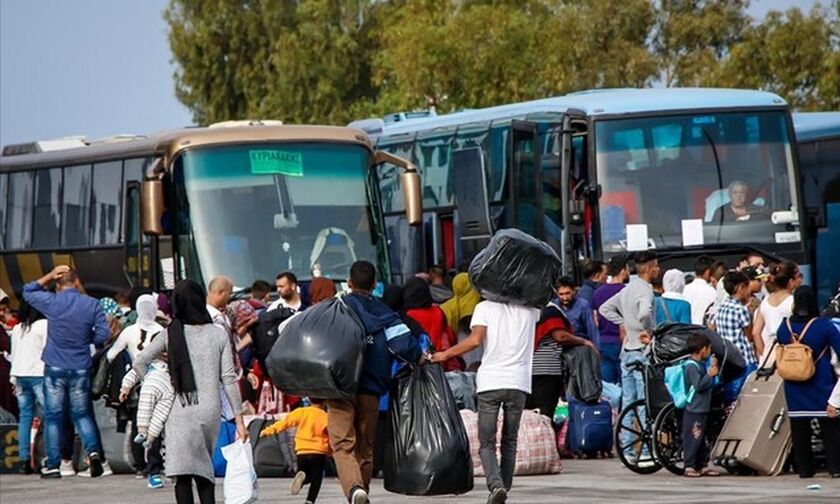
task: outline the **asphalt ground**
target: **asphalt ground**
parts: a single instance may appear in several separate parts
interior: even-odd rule
[[[716,478],[689,479],[674,476],[663,470],[653,475],[637,475],[623,468],[616,459],[601,460],[564,460],[564,472],[558,475],[517,477],[507,502],[528,504],[547,503],[751,503],[772,504],[840,502],[840,479],[830,479],[824,474],[808,480],[801,480],[794,474],[775,477],[723,476]],[[36,476],[0,475],[0,504],[28,504],[137,503],[150,504],[174,502],[173,487],[168,481],[165,489],[153,490],[146,488],[146,481],[129,475],[118,475],[93,480],[75,477],[58,480],[42,480]],[[475,490],[465,495],[438,497],[407,497],[386,492],[382,486],[382,480],[374,480],[371,495],[372,504],[411,503],[484,503],[487,495],[482,478],[477,478]],[[260,479],[259,484],[259,502],[304,503],[305,491],[298,497],[290,496],[288,491],[289,479]],[[326,479],[318,503],[345,503],[336,479]],[[222,479],[217,479],[216,502],[223,502]],[[821,485],[820,490],[808,490],[808,485]]]

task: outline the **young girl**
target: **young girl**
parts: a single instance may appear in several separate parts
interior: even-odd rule
[[[19,455],[26,474],[32,474],[34,470],[30,461],[31,428],[37,405],[43,413],[45,407],[44,396],[44,364],[41,359],[47,336],[47,321],[43,314],[21,299],[19,313],[19,323],[11,330],[11,359],[10,380],[14,388],[20,412],[18,433]]]
[[[315,502],[320,490],[327,456],[330,452],[327,424],[327,414],[321,401],[312,399],[313,405],[296,409],[283,419],[262,430],[259,434],[261,438],[277,434],[291,427],[296,427],[295,442],[295,452],[297,456],[298,471],[291,483],[290,490],[293,495],[297,495],[305,484],[310,484],[306,503],[311,504]]]

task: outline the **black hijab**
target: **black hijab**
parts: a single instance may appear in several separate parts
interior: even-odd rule
[[[792,315],[790,319],[793,322],[803,323],[807,322],[811,319],[819,316],[819,307],[813,289],[809,286],[801,286],[794,291],[793,296],[793,306]]]
[[[212,323],[212,319],[206,308],[206,295],[203,288],[193,280],[182,280],[176,287],[173,293],[173,299],[174,319],[168,328],[168,345],[169,367],[174,390],[178,396],[182,406],[198,404],[198,395],[187,343],[184,334],[184,325],[202,325]]]
[[[403,309],[406,310],[424,308],[428,308],[432,306],[433,300],[429,284],[423,279],[419,277],[413,277],[407,281],[403,290]]]
[[[402,311],[403,307],[403,288],[395,284],[389,284],[384,289],[382,297],[382,301],[393,311],[398,313]]]

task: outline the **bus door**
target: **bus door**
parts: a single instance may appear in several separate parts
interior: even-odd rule
[[[124,271],[132,287],[143,287],[152,288],[157,287],[152,284],[152,254],[150,238],[142,233],[141,216],[140,191],[141,185],[139,181],[131,181],[126,184],[125,199],[125,215],[124,230],[125,258]]]
[[[489,241],[493,233],[489,212],[489,202],[487,190],[487,178],[483,148],[476,146],[452,151],[452,158],[453,186],[457,205],[458,221],[458,234],[460,242],[462,260],[471,260]]]
[[[545,239],[543,217],[543,189],[541,180],[538,135],[536,124],[523,121],[512,121],[511,128],[508,168],[510,176],[510,221],[514,227],[540,239]]]

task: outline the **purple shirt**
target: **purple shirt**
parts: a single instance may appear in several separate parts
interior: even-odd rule
[[[598,312],[598,326],[601,344],[608,343],[621,344],[619,326],[608,320]],[[592,306],[597,312],[604,303],[618,293],[624,288],[625,284],[604,284],[597,288],[592,297]]]

